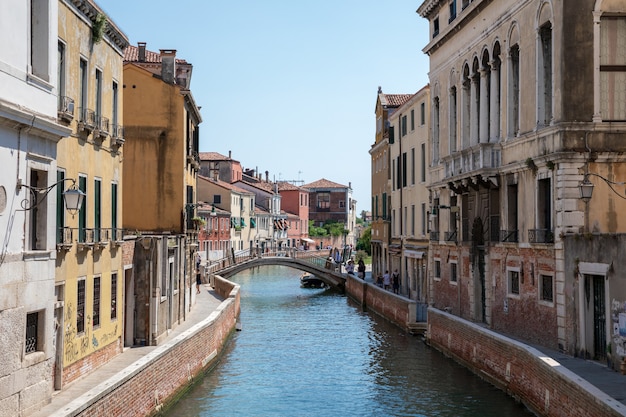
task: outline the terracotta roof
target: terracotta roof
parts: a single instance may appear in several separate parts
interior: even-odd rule
[[[285,181],[281,181],[277,183],[278,185],[278,190],[281,191],[286,191],[301,190],[301,187],[299,187],[291,183]]]
[[[388,94],[380,93],[381,100],[381,104],[385,106],[392,107],[398,107],[402,105],[408,101],[414,94]]]
[[[198,179],[213,183],[221,187],[226,189],[244,194],[251,195],[253,195],[253,193],[247,190],[238,187],[234,185],[224,181],[209,178],[204,176],[198,175]]]
[[[139,62],[139,47],[132,45],[128,45],[124,51],[124,62]],[[160,53],[150,51],[146,49],[145,63],[161,63],[161,57]],[[187,60],[176,58],[176,64],[187,64]]]
[[[264,182],[251,182],[241,181],[237,181],[232,184],[236,184],[241,183],[251,187],[256,188],[268,193],[273,194],[274,194],[274,189],[273,184]]]
[[[330,181],[326,179],[322,178],[322,179],[316,181],[308,184],[303,185],[303,188],[348,188],[347,186]]]
[[[232,160],[231,158],[223,155],[216,152],[199,152],[199,157],[201,161],[215,161]]]

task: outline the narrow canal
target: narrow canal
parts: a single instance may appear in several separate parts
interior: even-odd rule
[[[239,274],[231,279],[241,285],[241,317],[242,331],[235,334],[216,367],[181,400],[168,411],[167,416],[412,416],[496,417],[533,416],[525,408],[503,393],[423,343],[420,337],[408,335],[378,316],[363,311],[345,296],[331,290],[300,288],[298,271],[287,267],[262,267]]]

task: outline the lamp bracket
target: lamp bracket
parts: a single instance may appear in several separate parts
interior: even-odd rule
[[[18,178],[16,185],[16,192],[19,193],[22,188],[27,188],[30,193],[32,198],[30,200],[27,198],[23,199],[20,204],[22,208],[21,211],[27,211],[32,210],[39,206],[45,199],[48,194],[57,186],[64,183],[66,181],[71,181],[72,183],[71,188],[75,188],[76,180],[72,178],[64,178],[51,185],[47,187],[36,187],[23,183],[22,179]]]

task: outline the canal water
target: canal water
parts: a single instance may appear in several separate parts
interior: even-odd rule
[[[167,416],[195,416],[214,417],[225,416],[401,416],[508,417],[533,415],[513,399],[425,344],[420,337],[409,335],[373,313],[364,312],[346,296],[332,290],[301,288],[299,284],[299,271],[286,267],[261,267],[235,275],[231,280],[241,285],[241,330],[230,340],[218,364],[183,398],[167,412]]]

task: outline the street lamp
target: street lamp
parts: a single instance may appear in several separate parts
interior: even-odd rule
[[[36,187],[21,183],[23,182],[19,179],[16,188],[19,193],[23,187],[26,188],[31,192],[31,200],[25,198],[21,203],[20,203],[23,211],[29,211],[34,209],[42,203],[53,188],[67,181],[71,181],[72,185],[62,193],[67,211],[74,215],[81,209],[85,194],[84,192],[76,188],[76,181],[71,178],[64,178],[48,187]]]
[[[615,182],[608,179],[598,174],[592,173],[585,173],[583,180],[579,185],[580,197],[584,202],[588,202],[591,198],[593,193],[594,185],[589,179],[589,176],[594,176],[599,178],[605,182],[608,186],[610,190],[614,192],[617,196],[623,199],[626,199],[626,195],[621,194],[613,187],[616,185],[621,186],[625,186],[626,184],[625,182]]]

